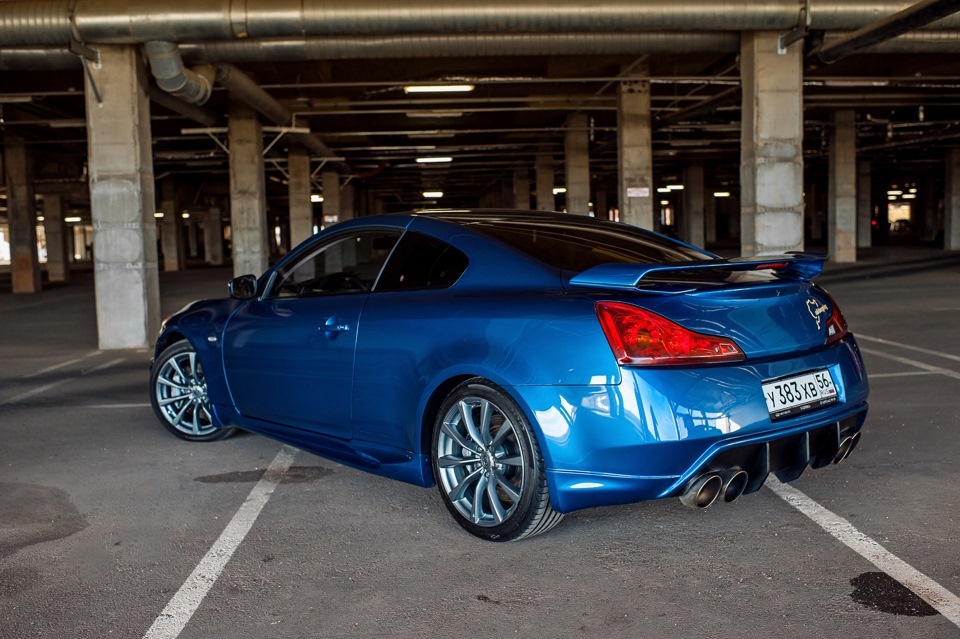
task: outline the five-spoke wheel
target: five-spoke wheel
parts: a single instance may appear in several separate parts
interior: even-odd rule
[[[482,379],[472,379],[455,388],[441,407],[434,429],[432,458],[436,480],[445,503],[460,525],[473,534],[490,540],[509,541],[545,532],[558,523],[563,516],[551,509],[539,446],[527,421],[518,407],[504,392]]]
[[[188,341],[182,340],[166,348],[154,363],[151,373],[151,403],[157,416],[165,427],[180,438],[192,441],[212,441],[225,438],[234,432],[234,428],[219,428],[214,421],[209,401],[206,382],[200,362],[194,349]]]

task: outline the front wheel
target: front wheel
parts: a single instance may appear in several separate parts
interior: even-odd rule
[[[200,361],[192,345],[186,340],[181,340],[166,348],[156,360],[151,371],[150,388],[150,397],[153,410],[164,427],[179,438],[190,441],[213,441],[226,438],[235,432],[235,428],[219,428],[214,422],[207,392],[207,386]]]
[[[549,498],[542,456],[532,428],[516,403],[500,389],[483,379],[473,378],[456,387],[443,403],[434,426],[432,442],[432,459],[434,476],[445,504],[457,522],[472,535],[492,541],[513,541],[546,532],[559,523],[563,515],[553,510]]]

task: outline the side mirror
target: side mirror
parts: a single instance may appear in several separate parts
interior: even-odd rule
[[[242,300],[251,299],[255,297],[257,293],[257,277],[251,274],[239,276],[231,280],[228,284],[229,293],[231,298]]]

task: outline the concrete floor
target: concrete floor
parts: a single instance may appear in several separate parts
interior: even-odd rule
[[[434,491],[382,479],[302,452],[180,637],[407,637],[474,636],[673,638],[720,636],[960,637],[960,629],[766,488],[735,503],[694,513],[675,499],[573,513],[552,533],[516,544],[490,544],[470,538],[454,524]],[[148,352],[96,350],[91,273],[35,296],[0,296],[0,637],[141,637],[233,517],[280,445],[249,433],[210,445],[181,443],[160,427],[147,404]],[[846,463],[807,474],[792,485],[954,594],[960,594],[960,436],[960,260],[941,251],[872,250],[863,264],[831,270],[822,278],[861,340],[872,381],[871,411],[861,445]],[[197,297],[223,294],[228,269],[205,269],[161,275],[164,314]]]

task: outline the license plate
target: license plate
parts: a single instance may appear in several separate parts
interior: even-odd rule
[[[762,389],[771,419],[776,420],[838,402],[837,390],[828,370],[822,369],[762,383]]]

